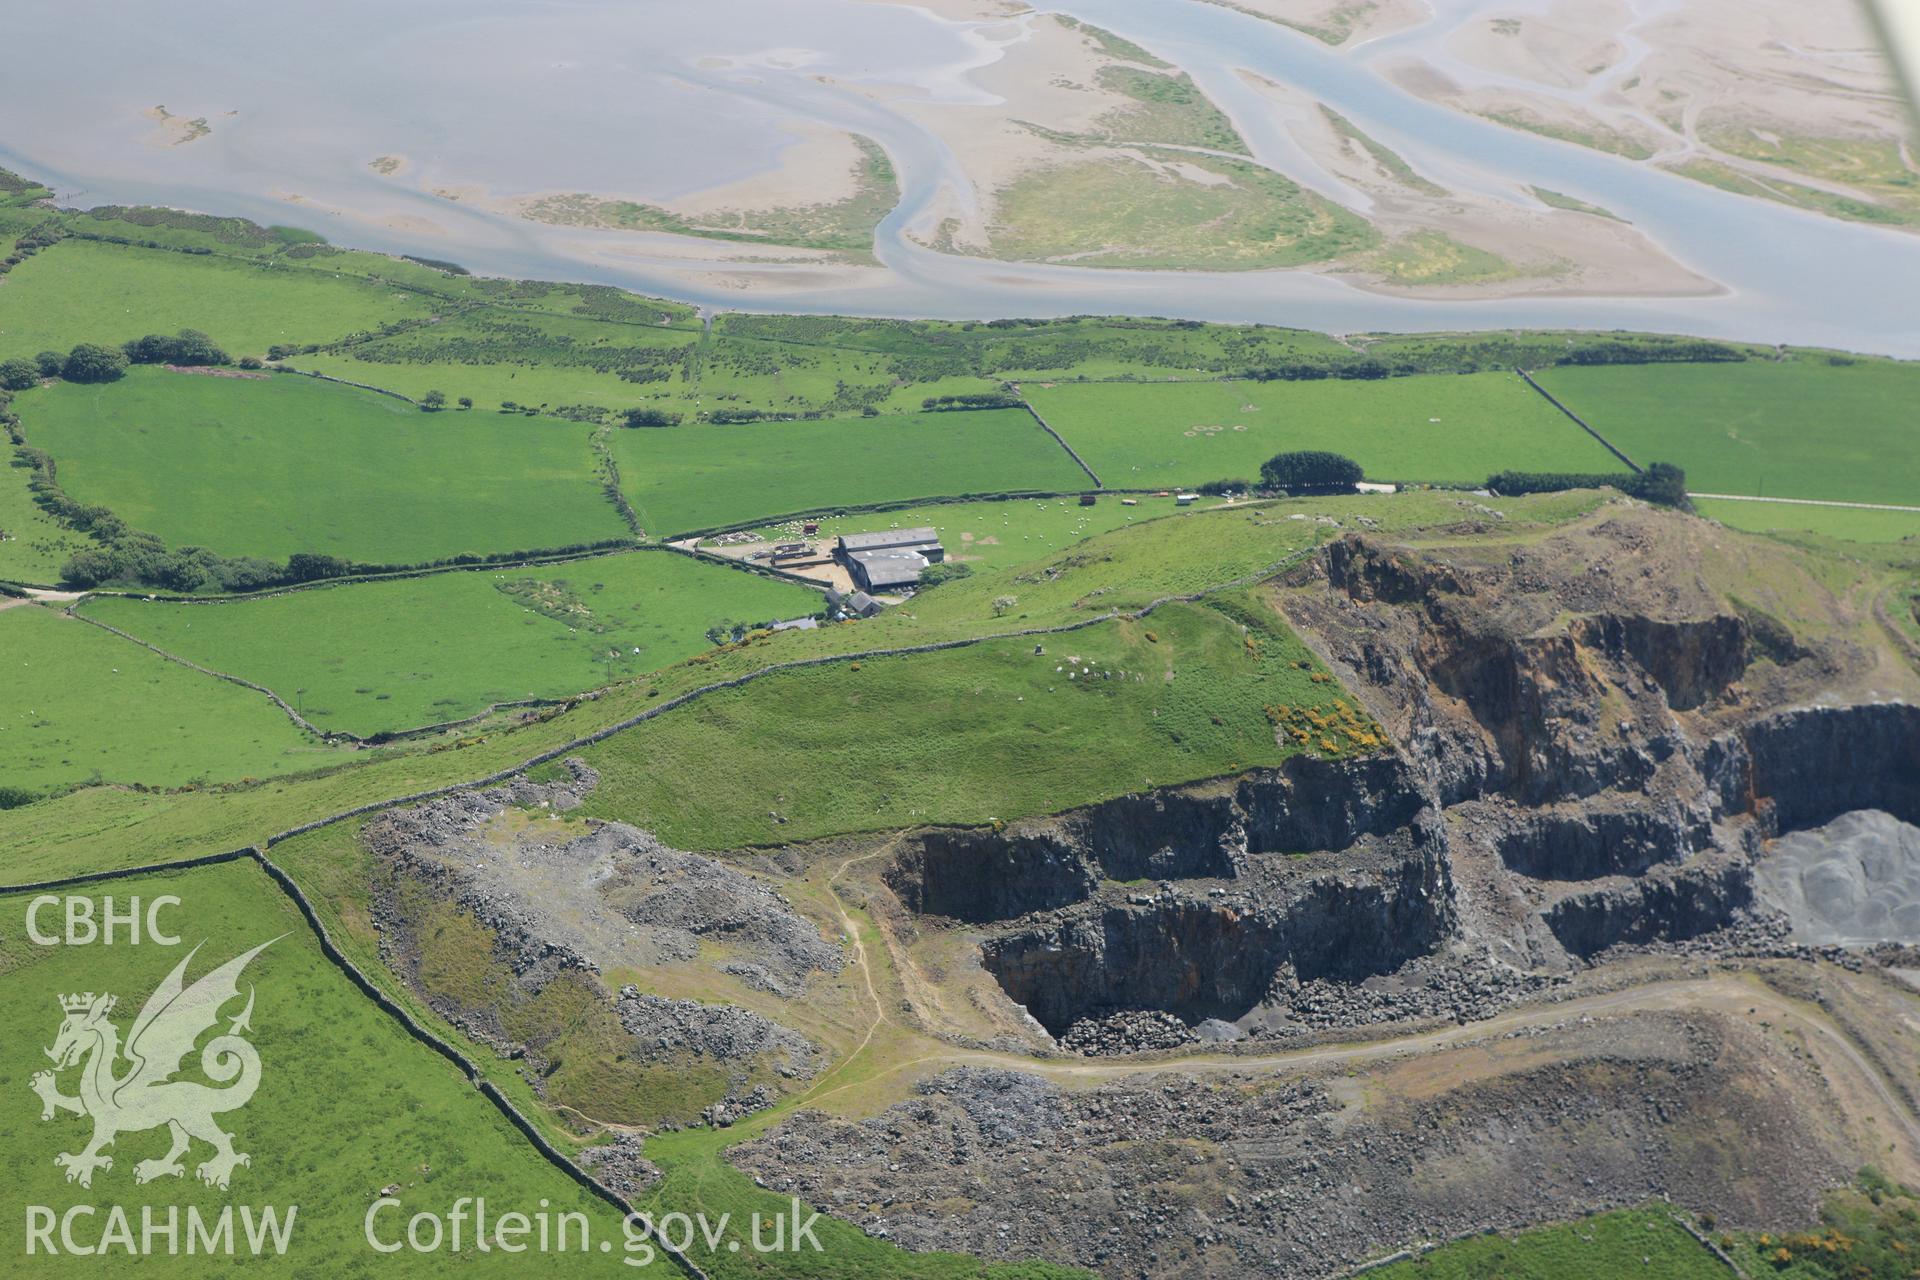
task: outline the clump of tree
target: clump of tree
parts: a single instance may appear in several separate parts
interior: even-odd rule
[[[948,560],[932,564],[922,572],[917,585],[921,589],[930,589],[944,583],[969,578],[974,572],[972,566],[966,563]]]
[[[1227,478],[1207,482],[1198,486],[1196,492],[1206,496],[1224,496],[1232,494],[1248,492],[1254,487],[1251,481],[1235,478]]]
[[[682,422],[682,414],[655,408],[628,408],[621,413],[621,426],[628,428],[659,428],[677,426]]]
[[[1486,487],[1493,492],[1510,496],[1588,488],[1611,487],[1629,495],[1651,503],[1685,510],[1690,509],[1684,469],[1672,464],[1657,461],[1638,473],[1539,473],[1508,471],[1489,476]]]
[[[709,411],[708,420],[715,425],[733,425],[753,423],[764,421],[793,421],[802,416],[795,413],[748,408],[722,408]],[[815,414],[806,416],[819,416]]]
[[[1262,482],[1267,488],[1282,489],[1291,494],[1327,494],[1352,493],[1365,476],[1359,463],[1334,452],[1317,450],[1304,450],[1280,453],[1263,463],[1261,468]]]
[[[40,798],[37,794],[20,787],[8,785],[0,785],[0,811],[23,807]]]
[[[1001,392],[945,395],[925,398],[922,403],[922,410],[930,412],[980,410],[1022,407],[1023,402],[1017,395]]]
[[[287,567],[260,557],[226,557],[205,547],[187,546],[170,551],[156,535],[128,530],[106,543],[81,550],[70,557],[61,570],[62,582],[83,590],[109,582],[125,582],[189,593],[209,588],[234,592],[253,591],[289,582]]]
[[[117,380],[125,374],[130,362],[126,353],[119,349],[83,342],[72,348],[59,367],[59,376],[73,383],[98,384]]]
[[[37,385],[42,375],[37,362],[24,358],[15,358],[0,363],[0,390],[11,391],[26,390]]]
[[[447,401],[445,393],[436,389],[426,391],[419,403],[422,409],[429,412],[437,412],[445,408]]]
[[[170,364],[182,366],[216,366],[230,364],[230,357],[204,333],[196,330],[184,329],[175,335],[150,334],[123,344],[123,350],[128,360],[135,364]]]

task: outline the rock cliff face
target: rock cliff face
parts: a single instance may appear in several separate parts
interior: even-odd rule
[[[1752,868],[1742,859],[1729,857],[1657,874],[1622,885],[1561,898],[1546,911],[1544,918],[1558,940],[1571,954],[1586,958],[1615,945],[1687,940],[1725,928],[1754,902]]]
[[[1008,994],[1057,1036],[1081,1019],[1127,1010],[1150,1009],[1173,1013],[1190,1024],[1211,1018],[1230,1022],[1244,1017],[1273,995],[1276,982],[1354,981],[1399,970],[1408,961],[1431,952],[1447,938],[1453,923],[1452,895],[1438,833],[1429,827],[1421,844],[1400,857],[1371,859],[1371,867],[1334,873],[1279,873],[1265,868],[1235,891],[1176,889],[1097,906],[995,936],[983,945],[983,962]]]
[[[1393,757],[1331,762],[1301,755],[1274,769],[1249,773],[1230,786],[1168,789],[1125,797],[1044,820],[1015,824],[1003,831],[937,829],[920,834],[899,854],[887,875],[888,883],[913,911],[977,923],[1005,920],[1090,899],[1103,881],[1234,878],[1245,868],[1247,855],[1347,849],[1367,837],[1389,833],[1410,823],[1427,801],[1404,762]]]
[[[1280,606],[1400,745],[1393,755],[1338,763],[1303,757],[1234,780],[1131,797],[1000,831],[930,831],[908,843],[886,876],[909,909],[981,928],[981,960],[1009,997],[1057,1036],[1089,1019],[1173,1014],[1191,1029],[1207,1018],[1256,1029],[1314,1010],[1426,1007],[1406,998],[1410,987],[1457,989],[1489,951],[1533,975],[1572,969],[1613,947],[1679,943],[1757,924],[1752,865],[1767,838],[1865,808],[1920,822],[1920,707],[1892,701],[1754,714],[1754,707],[1823,700],[1866,661],[1845,640],[1815,639],[1716,590],[1700,570],[1692,520],[1625,507],[1603,519],[1535,543],[1404,546],[1375,535],[1344,536],[1278,586]]]
[[[1544,880],[1584,881],[1613,876],[1637,876],[1658,865],[1681,860],[1711,844],[1712,831],[1703,806],[1651,802],[1641,794],[1589,805],[1559,805],[1532,810],[1515,808],[1496,841],[1502,863],[1521,875]]]
[[[1907,822],[1920,822],[1920,707],[1903,703],[1873,703],[1851,706],[1796,709],[1769,715],[1711,742],[1706,767],[1727,812],[1754,812],[1766,818],[1770,835],[1816,826],[1847,812],[1871,809],[1884,810]]]

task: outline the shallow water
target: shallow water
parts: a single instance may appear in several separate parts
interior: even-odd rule
[[[1306,90],[1444,180],[1519,201],[1533,183],[1601,204],[1631,219],[1686,266],[1726,287],[1717,298],[1436,301],[1382,297],[1313,273],[1199,274],[1009,265],[934,254],[904,236],[944,185],[964,186],[938,138],[859,91],[862,83],[908,84],[937,99],[964,103],[982,92],[968,77],[1016,27],[949,24],[923,11],[844,0],[419,0],[399,5],[357,0],[262,7],[218,0],[135,7],[90,0],[18,0],[9,6],[9,67],[0,84],[0,163],[50,183],[72,203],[157,202],[313,228],[339,243],[457,260],[479,272],[614,283],[734,308],[962,317],[1127,312],[1283,323],[1338,331],[1551,325],[1667,329],[1920,355],[1920,236],[1853,225],[1730,195],[1610,156],[1477,121],[1406,95],[1371,69],[1382,54],[1434,51],[1447,24],[1388,37],[1350,57],[1276,25],[1195,0],[1062,0],[1059,9],[1118,32],[1186,69],[1233,114],[1260,158],[1339,198],[1356,199],[1299,153],[1237,73],[1241,67]],[[569,189],[666,199],[765,170],[791,138],[781,123],[800,118],[870,134],[892,155],[905,192],[875,245],[891,276],[884,285],[751,296],[696,283],[622,234],[530,225],[418,189],[473,184],[497,196]],[[188,146],[153,146],[156,124],[139,113],[157,103],[184,119],[206,116],[213,132]],[[380,177],[366,167],[379,155],[409,156],[404,182]],[[1486,0],[1441,0],[1449,16],[1485,8]],[[442,233],[414,229],[409,218],[432,220]],[[388,222],[332,216],[327,206]]]

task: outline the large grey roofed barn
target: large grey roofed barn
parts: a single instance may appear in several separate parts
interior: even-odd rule
[[[840,546],[847,553],[933,543],[938,541],[937,531],[931,527],[916,528],[844,535],[840,538]]]
[[[872,590],[914,585],[931,562],[916,550],[902,549],[857,551],[848,556],[856,583]]]

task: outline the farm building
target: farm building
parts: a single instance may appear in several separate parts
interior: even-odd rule
[[[883,609],[882,604],[864,591],[855,591],[850,594],[844,594],[830,587],[826,593],[828,619],[837,621],[852,618],[872,617]]]
[[[945,552],[932,526],[840,536],[834,555],[847,570],[854,585],[864,591],[873,592],[904,589],[915,585],[928,565],[945,560]]]

